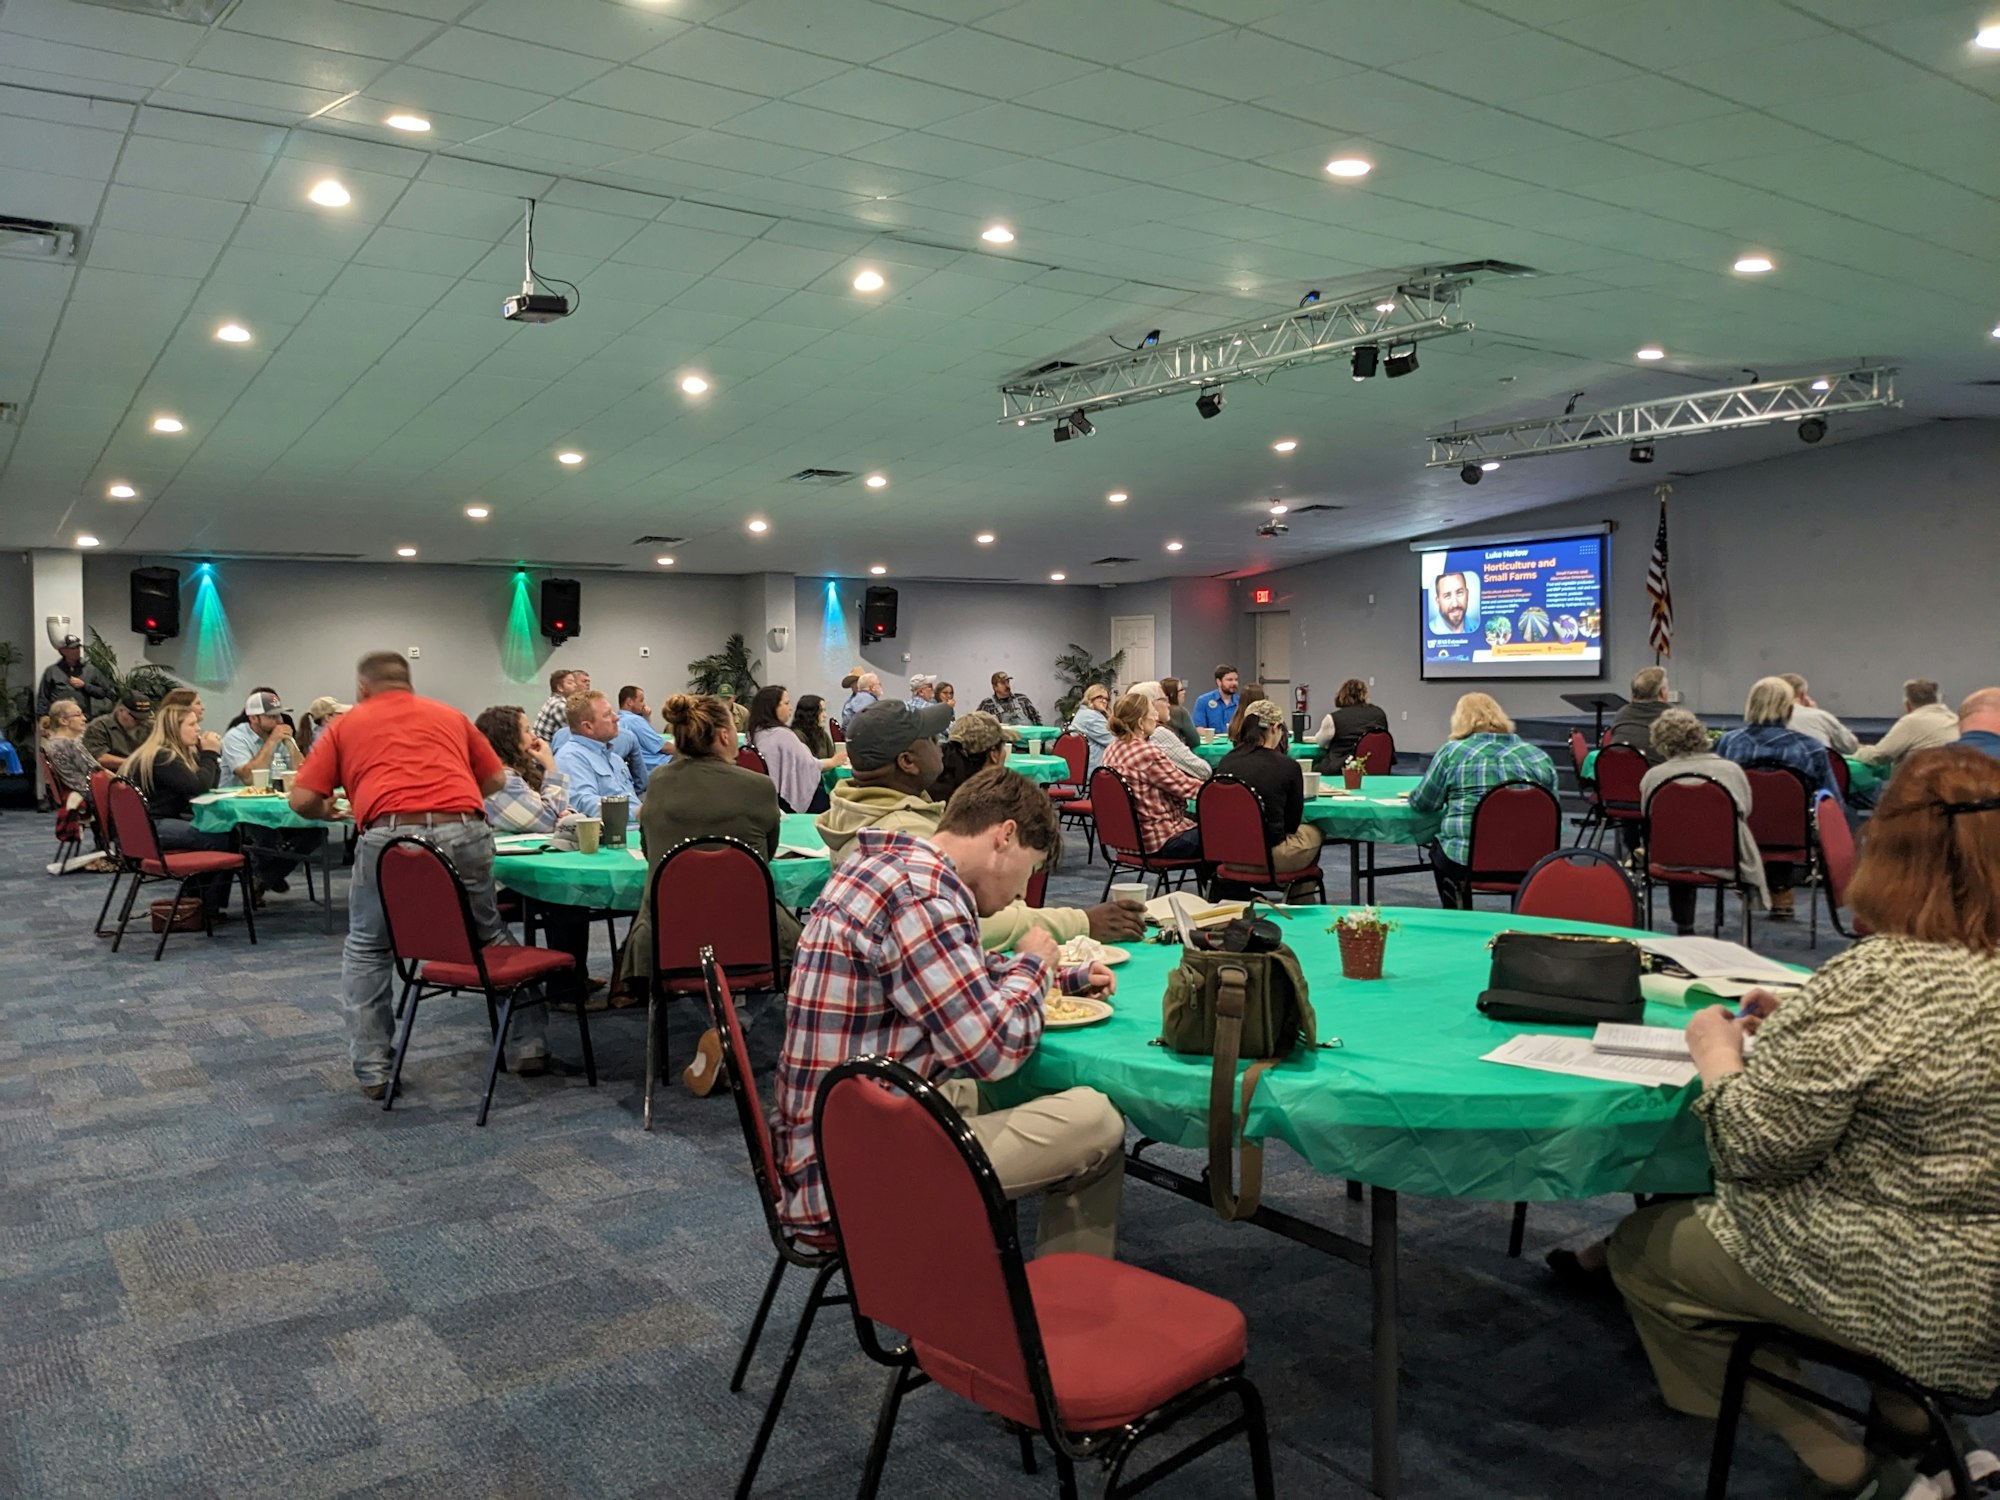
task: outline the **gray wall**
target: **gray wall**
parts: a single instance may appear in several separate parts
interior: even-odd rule
[[[1989,619],[2000,556],[1993,496],[2000,459],[2000,422],[1938,423],[1679,481],[1669,502],[1671,575],[1676,621],[1670,679],[1697,713],[1740,713],[1747,686],[1760,675],[1796,670],[1810,679],[1816,701],[1844,716],[1894,716],[1905,677],[1935,677],[1951,701],[2000,679],[2000,630]],[[1397,545],[1373,549],[1240,581],[1240,601],[1258,584],[1272,585],[1293,623],[1293,679],[1311,684],[1314,714],[1325,712],[1342,677],[1372,677],[1399,743],[1425,750],[1441,741],[1456,697],[1479,682],[1420,682],[1413,597],[1418,589],[1418,556]],[[1461,528],[1477,535],[1612,520],[1607,689],[1623,693],[1634,670],[1652,663],[1644,580],[1658,512],[1649,486]],[[1574,679],[1504,682],[1495,694],[1516,715],[1573,713],[1558,695],[1594,686]],[[1247,658],[1255,635],[1247,608],[1239,616],[1239,650]]]
[[[22,664],[9,669],[7,681],[10,688],[34,684],[43,668],[55,659],[40,628],[32,618],[32,576],[27,554],[20,552],[0,552],[0,641],[12,642],[24,657]]]

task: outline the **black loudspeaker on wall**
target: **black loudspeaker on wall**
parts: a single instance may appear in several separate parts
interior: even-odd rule
[[[580,635],[580,583],[575,579],[547,578],[541,582],[540,622],[542,632],[555,646]]]
[[[130,630],[145,636],[149,644],[156,644],[180,634],[179,570],[167,567],[139,567],[130,573]]]
[[[897,632],[898,593],[895,588],[887,586],[870,586],[865,592],[861,621],[861,636],[864,641],[894,638]]]

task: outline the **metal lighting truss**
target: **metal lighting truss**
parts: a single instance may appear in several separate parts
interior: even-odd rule
[[[1770,381],[1432,436],[1429,467],[1510,460],[1734,429],[1897,405],[1892,367]]]
[[[1034,371],[1002,384],[1003,423],[1035,423],[1223,385],[1234,380],[1265,380],[1280,370],[1329,361],[1362,346],[1400,347],[1473,329],[1459,305],[1466,276],[1432,276],[1380,287],[1364,293],[1305,306],[1288,313],[1167,342],[1099,361]]]

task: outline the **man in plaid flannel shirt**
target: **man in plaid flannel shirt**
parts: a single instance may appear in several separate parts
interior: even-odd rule
[[[1101,963],[1058,969],[1057,946],[1047,933],[1030,930],[1009,955],[983,951],[978,919],[1015,901],[1060,834],[1047,796],[1018,773],[993,766],[958,789],[931,839],[865,828],[808,917],[792,972],[778,1082],[775,1145],[783,1191],[782,1220],[796,1231],[824,1231],[830,1218],[813,1136],[812,1110],[821,1080],[837,1064],[863,1053],[889,1055],[940,1086],[981,1142],[1011,1197],[1045,1189],[1036,1238],[1040,1254],[1072,1250],[1112,1257],[1122,1179],[1124,1119],[1100,1092],[1076,1087],[1010,1108],[980,1113],[975,1080],[1004,1078],[1018,1069],[1041,1040],[1045,994],[1054,979],[1067,994],[1110,995],[1117,981]]]

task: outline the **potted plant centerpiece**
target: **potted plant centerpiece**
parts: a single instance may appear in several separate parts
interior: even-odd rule
[[[1360,788],[1368,767],[1367,761],[1357,755],[1348,755],[1342,766],[1342,774],[1345,788],[1352,791]]]
[[[1386,938],[1399,924],[1383,917],[1378,907],[1359,907],[1343,912],[1328,930],[1336,935],[1339,944],[1344,978],[1361,980],[1378,980],[1382,977]]]

